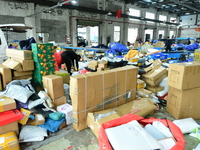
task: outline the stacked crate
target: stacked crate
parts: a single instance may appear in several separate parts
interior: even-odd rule
[[[42,76],[54,74],[55,72],[55,68],[54,51],[55,53],[54,47],[52,43],[42,44],[34,43],[33,45],[32,43],[33,58],[35,66],[35,69],[33,75],[33,79],[35,82],[39,82],[42,86]]]

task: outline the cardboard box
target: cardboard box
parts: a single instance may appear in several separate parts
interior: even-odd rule
[[[200,93],[200,88],[196,88],[187,90],[180,90],[173,87],[169,87],[167,99],[167,105],[166,109],[171,115],[177,119],[180,119],[192,117],[194,119],[200,119],[200,105],[199,101]]]
[[[13,71],[13,76],[15,77],[24,76],[31,75],[32,77],[33,71]]]
[[[97,68],[97,66],[92,64],[89,64],[88,67],[89,69],[96,70]]]
[[[65,114],[66,116],[66,124],[68,125],[72,123],[73,121],[73,110],[72,106],[66,103],[66,104],[61,105],[57,107],[57,111]]]
[[[139,79],[137,79],[137,89],[143,89],[145,86],[145,82]]]
[[[200,87],[200,63],[198,62],[186,62],[188,63],[184,63],[170,64],[169,68],[168,85],[178,89],[182,89],[182,90],[195,88]]]
[[[18,122],[16,121],[17,122],[13,122],[9,124],[2,126],[0,126],[0,135],[6,133],[11,132],[15,132],[17,136],[19,133]]]
[[[98,131],[101,125],[102,124],[108,121],[119,118],[120,117],[129,113],[131,113],[145,117],[146,116],[154,112],[154,110],[156,107],[156,106],[152,100],[147,98],[140,98],[136,100],[134,100],[132,101],[126,104],[125,104],[113,109],[107,109],[102,111],[94,112],[89,112],[87,118],[87,124],[88,126],[96,136],[97,138],[98,136]],[[108,114],[106,113],[111,113],[111,114],[101,119],[97,120],[96,117],[99,114]]]
[[[104,68],[104,71],[108,70],[112,70],[109,68]]]
[[[2,75],[0,73],[0,91],[3,90],[3,84],[2,79]]]
[[[162,65],[162,61],[160,59],[157,59],[155,61],[153,59],[150,59],[148,62],[150,63],[151,65],[150,66],[144,69],[144,71],[148,72],[157,67],[160,67]],[[146,64],[147,66],[148,64]],[[152,64],[151,64],[152,63]]]
[[[161,67],[156,67],[152,69],[152,70],[147,73],[142,75],[142,80],[143,80],[148,84],[152,86],[155,86],[159,84],[164,78],[168,76],[168,72],[166,68],[159,66]]]
[[[25,125],[27,122],[31,113],[32,112],[23,108],[20,108],[20,112],[24,115],[22,119],[17,122],[23,125]]]
[[[20,150],[18,139],[15,133],[13,132],[8,132],[10,133],[6,133],[2,135],[0,135],[0,149],[3,150]]]
[[[1,96],[0,99],[0,112],[8,111],[9,110],[16,109],[16,103],[14,99],[3,96]]]
[[[196,49],[194,53],[194,61],[200,62],[200,49]]]
[[[60,130],[67,126],[66,123],[66,121],[65,121],[60,125],[59,130]]]
[[[44,124],[45,122],[45,117],[44,119],[43,115],[39,114],[35,114],[35,119],[34,120],[28,119],[28,122],[25,124],[30,125],[31,125],[35,126]]]
[[[73,116],[74,120],[73,125],[74,128],[79,131],[84,129],[87,127],[86,122],[87,112],[93,112],[115,107],[123,104],[135,99],[138,68],[133,66],[127,66],[119,68],[101,72],[95,72],[87,74],[82,75],[82,74],[71,77],[70,82],[70,95],[72,100],[73,110]]]
[[[25,71],[30,71],[35,69],[34,66],[34,61],[32,60],[22,60],[14,58],[12,58],[12,59],[17,61],[21,63],[22,67],[22,70]]]
[[[100,61],[96,61],[92,60],[93,61],[90,61],[89,65],[93,65],[98,66],[99,62]]]
[[[97,68],[97,72],[102,71],[105,69],[103,68]]]
[[[146,89],[154,93],[155,94],[157,94],[157,92],[164,90],[164,86],[157,86],[153,87],[148,85],[147,84]]]
[[[32,77],[32,75],[27,75],[25,76],[14,77],[11,79],[16,80],[27,79]]]
[[[42,77],[43,81],[43,84],[44,88],[47,93],[51,98],[52,99],[56,99],[61,97],[64,96],[63,78],[61,76],[53,75],[46,75],[48,76],[44,76]]]
[[[53,99],[54,107],[56,110],[58,106],[62,105],[67,103],[66,96],[61,97],[56,99]]]
[[[67,72],[60,71],[56,71],[56,73],[55,74],[62,77],[63,79],[63,83],[69,84],[70,80],[70,74]]]
[[[109,66],[106,64],[98,64],[98,67],[101,68],[107,68]]]
[[[12,81],[12,76],[11,69],[1,64],[0,65],[0,73],[2,76],[3,88],[5,88],[8,83]]]
[[[105,122],[119,118],[120,118],[120,116],[116,111],[115,109],[107,109],[105,110],[92,113],[94,112],[89,113],[91,112],[89,112],[87,116],[87,124],[89,128],[90,128],[95,135],[97,138],[98,136],[98,132],[103,122],[104,124]],[[97,121],[95,116],[99,114],[106,114],[112,112],[116,112],[108,116],[98,120]]]
[[[6,56],[18,59],[24,60],[28,60],[33,59],[33,55],[32,51],[28,50],[22,50],[10,49],[6,49]]]
[[[140,89],[136,91],[137,95],[141,96],[143,98],[148,98],[152,97],[152,92],[148,90],[144,89]]]
[[[11,69],[19,71],[22,71],[22,68],[21,63],[12,59],[7,59],[6,61],[2,63],[4,65]]]

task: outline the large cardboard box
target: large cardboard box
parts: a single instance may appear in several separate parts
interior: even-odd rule
[[[2,96],[0,98],[0,112],[8,111],[9,110],[16,109],[16,103],[14,99]]]
[[[136,93],[137,76],[138,72],[138,68],[133,66],[126,66],[120,68],[114,69],[107,71],[90,73],[88,74],[72,76],[70,80],[70,95],[72,100],[73,110],[73,116],[74,120],[73,125],[74,128],[79,131],[84,129],[87,127],[86,122],[87,112],[92,112],[99,111],[105,109],[116,107],[135,99]]]
[[[0,73],[2,76],[3,88],[5,88],[8,83],[12,81],[12,76],[11,69],[1,64],[0,65]]]
[[[10,49],[6,49],[6,56],[18,59],[25,60],[29,60],[34,58],[32,57],[33,55],[32,51],[28,50],[20,50]]]
[[[181,119],[191,117],[194,119],[200,119],[200,103],[199,99],[200,95],[200,88],[196,88],[187,90],[181,90],[171,87],[169,87],[167,99],[167,105],[166,110],[173,116],[177,119]]]
[[[159,66],[152,69],[152,70],[147,73],[142,75],[142,80],[143,80],[148,84],[152,86],[155,86],[159,84],[164,78],[168,76],[168,72],[166,68]]]
[[[87,118],[87,124],[88,126],[96,136],[97,138],[98,136],[98,131],[101,125],[102,124],[106,122],[120,117],[126,114],[131,113],[145,117],[146,116],[154,112],[154,110],[156,107],[156,106],[152,100],[147,98],[139,98],[136,100],[134,100],[130,102],[113,109],[108,109],[96,112],[89,112]],[[97,116],[102,114],[104,117],[105,115],[107,116],[100,119],[97,119]]]
[[[56,110],[57,108],[57,107],[66,103],[67,103],[66,96],[62,96],[62,97],[55,99],[53,99],[54,107]]]
[[[32,77],[33,71],[13,71],[13,76],[15,77],[24,76],[31,75]]]
[[[22,60],[14,58],[12,58],[12,59],[17,61],[21,63],[22,66],[22,70],[25,71],[29,71],[34,70],[34,61],[32,60]]]
[[[16,121],[17,122],[13,122],[9,124],[2,126],[0,126],[0,135],[6,133],[11,132],[15,132],[17,136],[19,133],[18,122]]]
[[[2,63],[4,65],[10,68],[11,69],[19,71],[22,71],[22,68],[21,63],[12,59],[7,59],[6,61]]]
[[[18,139],[15,133],[13,132],[8,132],[10,133],[6,133],[2,135],[0,135],[0,150],[20,150]]]
[[[53,75],[46,75],[48,76],[44,76],[42,77],[43,81],[43,84],[44,88],[47,93],[52,99],[56,99],[61,97],[64,96],[63,78],[61,76]]]
[[[200,63],[198,62],[187,62],[189,63],[184,63],[170,64],[169,68],[168,85],[178,89],[182,89],[182,90],[195,88],[200,87]]]

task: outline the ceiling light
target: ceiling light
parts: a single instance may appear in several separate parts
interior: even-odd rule
[[[187,15],[188,15],[191,13],[189,12],[184,13]]]
[[[197,11],[193,12],[196,13],[196,12]]]
[[[106,14],[108,15],[112,15],[112,13],[110,11]]]
[[[71,3],[76,4],[78,2],[76,0],[72,0]]]

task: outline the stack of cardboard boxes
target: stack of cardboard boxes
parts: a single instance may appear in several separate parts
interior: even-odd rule
[[[166,110],[173,116],[177,119],[181,119],[191,117],[194,119],[200,119],[200,103],[199,99],[200,95],[200,63],[198,62],[187,62],[189,63],[184,63],[170,64],[169,69],[168,83],[169,87],[168,95],[167,100],[167,106]]]
[[[146,84],[146,89],[150,91],[155,94],[160,91],[161,91],[165,88],[160,86],[159,85],[159,84],[162,80],[168,76],[168,70],[160,65],[162,65],[162,62],[158,59],[153,62],[153,64],[149,67],[144,69],[147,73],[142,75],[142,79]],[[141,93],[149,95],[147,93],[147,91],[141,90],[139,90],[141,89],[137,90]]]
[[[18,150],[19,149],[19,145],[18,140],[16,136],[19,134],[18,123],[17,121],[23,118],[23,114],[22,114],[17,110],[16,109],[16,104],[14,99],[2,96],[1,98],[0,96],[0,140],[0,148],[2,149],[3,146],[3,149],[14,149]],[[2,139],[3,141],[2,143]]]
[[[33,59],[35,63],[35,69],[33,75],[33,80],[42,84],[42,76],[47,75],[54,74],[55,72],[55,68],[54,51],[55,53],[54,47],[52,43],[42,44],[34,43],[33,45],[32,43]]]
[[[32,77],[33,72],[34,68],[34,63],[32,57],[32,51],[24,50],[7,49],[6,52],[7,57],[10,57],[10,59],[7,59],[4,63],[3,61],[3,65],[11,69],[12,73],[12,80],[28,79],[28,78]]]

